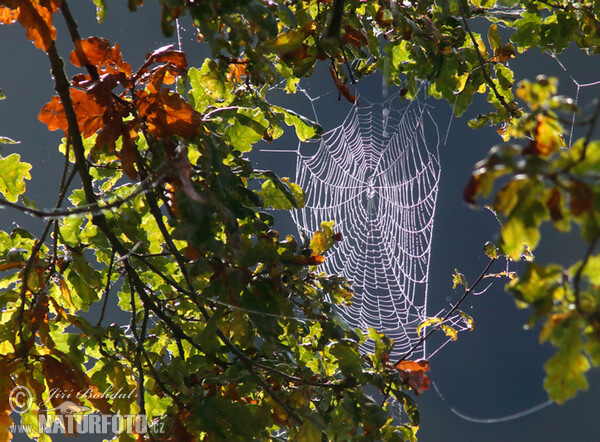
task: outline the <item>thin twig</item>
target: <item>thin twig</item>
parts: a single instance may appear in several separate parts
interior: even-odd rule
[[[503,95],[499,93],[494,82],[485,68],[486,61],[485,60],[479,49],[479,47],[474,35],[471,30],[468,24],[463,11],[462,17],[461,16],[465,29],[468,33],[471,39],[477,55],[482,71],[484,77],[487,83],[494,93],[496,97],[504,108],[506,109],[511,116],[515,117],[519,116],[517,112],[507,103]]]
[[[105,312],[107,305],[108,299],[110,292],[110,290],[112,271],[115,259],[115,252],[116,251],[112,250],[110,261],[107,273],[107,279],[104,291],[104,302],[101,311],[101,313],[96,325],[98,327],[101,325]]]
[[[492,258],[487,265],[483,271],[474,283],[463,295],[459,300],[441,319],[438,326],[431,328],[427,334],[420,338],[418,342],[414,344],[412,348],[405,353],[394,365],[396,365],[410,357],[414,351],[422,345],[439,327],[439,325],[444,323],[459,307],[463,302],[474,290],[477,286],[486,276],[488,271],[492,265],[496,260],[496,258]]]
[[[587,249],[586,254],[581,264],[577,270],[573,278],[573,283],[575,302],[575,306],[579,314],[585,315],[581,307],[580,302],[580,287],[581,277],[584,269],[592,255],[596,245],[600,237],[596,236]]]
[[[89,213],[93,215],[102,215],[102,211],[118,208],[124,204],[132,200],[139,195],[150,191],[154,185],[164,177],[162,175],[151,180],[150,178],[141,182],[136,190],[124,198],[117,198],[115,201],[101,205],[98,201],[93,203],[68,209],[59,210],[59,206],[53,210],[42,210],[31,208],[15,203],[10,202],[0,197],[0,206],[9,207],[39,218],[53,220],[66,217],[73,215],[79,215]]]

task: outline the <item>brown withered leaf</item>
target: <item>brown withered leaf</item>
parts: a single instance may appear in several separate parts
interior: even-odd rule
[[[503,63],[507,61],[516,56],[516,52],[512,44],[508,44],[499,47],[495,50],[493,60],[494,62]]]
[[[575,180],[571,184],[569,189],[570,201],[570,213],[575,216],[580,215],[592,209],[594,202],[594,194],[592,189],[584,182]]]
[[[350,26],[346,24],[344,27],[345,32],[342,38],[342,44],[350,44],[358,48],[362,46],[366,46],[368,43],[368,39],[366,31],[363,29],[357,29]]]
[[[384,15],[385,9],[384,7],[380,7],[377,11],[375,18],[376,23],[383,27],[387,27],[391,25],[392,21],[384,19]]]
[[[103,127],[103,118],[106,108],[101,106],[87,93],[78,89],[71,88],[70,93],[76,115],[78,120],[79,130],[84,137],[90,137]],[[43,106],[38,117],[41,122],[46,124],[50,132],[59,129],[68,132],[68,124],[62,102],[58,96],[53,96],[48,104]]]
[[[188,150],[186,145],[182,144],[179,148],[174,150],[174,156],[171,160],[171,164],[175,169],[177,173],[177,177],[185,194],[191,199],[198,202],[205,202],[205,199],[196,192],[191,180],[191,174],[192,170],[188,155]]]
[[[171,46],[166,46],[156,50],[152,53],[147,55],[147,61],[150,61],[151,63],[168,64],[178,69],[183,70],[187,69],[188,63],[184,52],[171,49]]]
[[[400,374],[402,381],[413,389],[416,395],[420,394],[424,391],[429,389],[430,379],[425,373],[429,370],[429,362],[426,360],[410,361],[406,359],[395,364],[394,367]]]
[[[356,96],[350,93],[348,86],[344,84],[344,83],[337,75],[334,70],[330,66],[329,70],[332,77],[335,85],[339,92],[340,96],[342,96],[348,101],[352,104],[358,105],[358,101]]]
[[[560,192],[557,187],[553,187],[550,191],[548,197],[546,201],[546,205],[548,208],[550,213],[551,219],[555,222],[562,220],[563,218],[562,212],[560,208],[560,205],[562,197]]]
[[[177,135],[186,138],[192,138],[197,134],[201,123],[201,115],[192,108],[181,96],[162,87],[158,94],[151,94],[145,91],[136,91],[139,105],[139,113],[141,117],[145,119],[150,135],[157,137],[167,137]]]
[[[110,41],[104,38],[94,36],[81,40],[75,42],[76,49],[71,52],[70,57],[71,63],[76,66],[81,67],[89,64],[98,67],[112,66],[115,72],[121,72],[126,74],[127,76],[131,76],[131,67],[128,62],[123,62],[123,58],[121,53],[119,44],[117,43],[112,47]]]
[[[464,190],[463,197],[464,201],[470,205],[475,206],[476,204],[476,199],[479,193],[481,188],[480,179],[480,175],[476,174],[473,174],[470,179]]]
[[[120,153],[121,166],[125,174],[134,181],[138,179],[138,172],[135,166],[137,159],[138,153],[136,144],[134,138],[132,138],[129,132],[125,130],[122,136],[122,147]]]
[[[53,25],[52,16],[60,4],[60,0],[47,0],[43,1],[27,0],[1,0],[0,6],[4,6],[14,11],[10,16],[6,11],[3,15],[3,20],[7,20],[11,23],[15,17],[26,31],[27,38],[31,40],[37,48],[48,51],[56,37],[56,30]]]
[[[87,374],[78,366],[74,363],[63,353],[55,349],[51,349],[51,355],[40,357],[44,377],[50,389],[57,388],[57,391],[67,392],[72,391],[73,393],[69,400],[79,405],[82,405],[82,397],[87,398],[92,403],[95,408],[103,414],[110,414],[111,407],[106,397],[104,397],[96,385],[93,384]],[[55,397],[50,401],[55,408],[66,400],[63,398]]]

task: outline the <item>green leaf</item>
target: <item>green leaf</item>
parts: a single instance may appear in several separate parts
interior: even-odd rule
[[[459,285],[463,285],[467,290],[468,286],[465,276],[456,269],[455,269],[454,273],[452,276],[452,281],[453,283],[452,288],[455,289]]]
[[[454,341],[456,341],[458,337],[458,333],[456,329],[448,325],[444,324],[440,324],[440,327],[444,333]]]
[[[499,255],[498,254],[498,250],[496,246],[492,243],[489,241],[487,241],[484,246],[484,252],[489,258],[493,259],[497,259]]]
[[[230,121],[231,125],[227,127],[225,133],[229,138],[231,145],[236,149],[242,152],[247,152],[251,150],[253,144],[264,138],[268,138],[268,123],[259,109],[248,109],[240,108]]]
[[[291,440],[299,442],[317,442],[322,440],[322,432],[314,422],[310,419],[306,419],[300,428],[297,434]]]
[[[321,223],[320,230],[315,232],[312,237],[310,243],[310,247],[314,255],[322,255],[328,250],[332,247],[335,242],[335,233],[333,229],[334,223],[333,221],[325,221]]]
[[[96,16],[98,23],[102,23],[103,22],[106,15],[106,0],[93,0],[94,3],[96,7]]]
[[[509,281],[508,288],[513,294],[518,299],[529,304],[533,304],[548,298],[552,299],[553,291],[563,284],[563,269],[557,265],[549,265],[544,267],[534,263],[529,263],[525,274],[518,280]]]
[[[442,323],[444,319],[437,317],[432,317],[434,318],[429,318],[421,322],[418,326],[416,330],[417,334],[421,336],[421,332],[425,327],[429,327],[433,325],[438,325]]]
[[[216,332],[217,328],[217,323],[219,315],[215,313],[210,318],[206,325],[202,331],[198,336],[198,342],[202,348],[204,350],[209,353],[217,353],[221,347],[221,343],[218,337]]]
[[[323,132],[323,130],[321,126],[303,116],[298,114],[293,111],[277,106],[272,106],[273,112],[283,114],[285,123],[289,126],[294,126],[295,128],[297,137],[303,142],[309,139],[317,138],[321,136]]]
[[[560,333],[553,333],[554,337],[551,342],[559,348],[554,356],[543,365],[547,375],[544,380],[544,387],[548,393],[550,398],[559,404],[561,404],[574,396],[578,390],[587,390],[588,384],[585,374],[590,368],[589,360],[582,354],[583,345],[577,321],[573,320],[569,320],[562,323]]]
[[[489,27],[488,32],[488,40],[490,44],[492,50],[492,54],[494,52],[501,46],[502,42],[500,37],[498,33],[497,25],[494,23]]]
[[[20,142],[21,141],[16,141],[8,137],[6,137],[0,136],[0,144],[19,144]]]
[[[591,283],[595,285],[600,285],[600,255],[594,255],[589,258],[587,262],[585,267],[582,272],[583,275],[588,277]],[[574,267],[582,265],[578,262]],[[569,273],[574,273],[573,271]]]
[[[340,370],[341,370],[344,376],[359,376],[362,372],[362,365],[360,356],[358,352],[358,348],[353,342],[341,341],[332,345],[330,349],[331,354],[337,358]]]
[[[273,172],[268,171],[261,173],[262,177],[269,179],[262,184],[262,188],[258,193],[263,200],[263,206],[281,210],[289,210],[295,208],[300,208],[304,207],[304,193],[299,185],[290,182],[288,177],[281,178],[277,177]]]
[[[20,155],[16,154],[12,154],[7,157],[0,159],[0,191],[9,202],[15,202],[18,200],[18,196],[25,192],[25,180],[31,179],[30,171],[31,165],[20,161]]]

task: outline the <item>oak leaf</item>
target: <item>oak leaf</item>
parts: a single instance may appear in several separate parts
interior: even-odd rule
[[[12,13],[4,12],[0,14],[2,18],[2,23],[12,23],[16,18],[26,31],[27,38],[31,40],[37,48],[48,51],[56,37],[56,30],[53,25],[52,18],[53,13],[57,10],[60,5],[60,0],[1,0],[0,5],[13,11]]]
[[[425,373],[429,370],[429,362],[425,360],[412,361],[408,360],[404,360],[395,364],[394,367],[400,374],[402,381],[403,382],[412,388],[416,395],[420,394],[424,391],[429,389],[430,379]]]
[[[79,129],[84,137],[90,137],[103,127],[103,118],[106,108],[101,106],[87,93],[78,89],[71,88],[70,93],[74,109],[77,116]],[[68,132],[68,124],[63,104],[58,96],[53,96],[48,104],[43,106],[38,117],[41,122],[46,124],[50,132],[59,129]]]

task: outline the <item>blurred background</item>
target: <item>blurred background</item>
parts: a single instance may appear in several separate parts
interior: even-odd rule
[[[475,319],[475,331],[460,333],[458,341],[448,344],[431,359],[430,377],[435,385],[418,398],[421,420],[420,441],[597,441],[600,437],[598,410],[600,391],[600,371],[589,372],[590,388],[562,406],[553,405],[518,419],[497,419],[522,412],[545,402],[548,398],[542,387],[544,362],[554,353],[552,347],[538,344],[538,330],[523,330],[529,313],[516,308],[512,297],[503,291],[503,280],[499,280],[482,295],[468,299],[462,308]],[[457,300],[463,292],[452,290],[452,273],[457,269],[473,282],[489,261],[482,251],[485,241],[496,240],[498,225],[490,211],[469,209],[462,201],[462,193],[476,162],[484,157],[491,146],[501,142],[494,126],[474,131],[467,127],[467,120],[490,110],[481,99],[462,118],[451,118],[451,107],[445,102],[431,102],[434,117],[443,138],[450,123],[449,137],[440,149],[442,168],[431,255],[428,314],[433,314]],[[20,144],[2,146],[2,156],[15,152],[32,165],[32,181],[27,183],[27,197],[38,202],[40,208],[53,208],[58,189],[57,170],[62,170],[63,158],[56,149],[63,134],[49,131],[36,119],[40,109],[54,93],[46,55],[27,40],[23,29],[16,23],[12,26],[0,26],[0,88],[8,98],[0,102],[0,135],[20,140]],[[165,39],[160,32],[158,1],[149,1],[135,13],[128,12],[125,2],[109,2],[105,22],[98,25],[92,1],[70,1],[70,6],[83,37],[97,35],[119,43],[125,59],[135,68],[143,63],[146,54],[166,44],[181,44],[191,66],[200,66],[209,50],[196,42],[196,34],[188,20],[181,19],[180,38]],[[596,58],[588,58],[571,48],[559,56],[564,68],[549,56],[533,51],[510,62],[518,78],[534,78],[539,74],[559,76],[562,94],[575,97],[578,86],[600,80],[600,64]],[[339,100],[325,63],[321,63],[312,80],[300,83],[311,98],[322,97],[313,103],[320,123],[326,131],[340,124],[350,109],[350,103]],[[256,168],[271,169],[281,176],[295,177],[295,154],[262,152],[263,148],[293,150],[298,146],[292,130],[270,145],[260,145],[250,154]],[[577,234],[551,236],[553,228],[548,228],[546,237],[535,253],[538,262],[570,262],[581,255],[582,246]],[[374,76],[359,81],[351,90],[375,102],[395,90],[384,87],[380,78]],[[4,208],[0,213],[0,228],[10,230],[17,224],[39,233],[43,225],[37,220]],[[274,91],[272,99],[311,118],[314,112],[306,95],[292,96]],[[57,18],[59,52],[66,58],[71,49],[63,23]],[[278,230],[282,233],[297,233],[289,213],[277,213]],[[598,86],[579,88],[579,104],[586,105],[598,95]],[[476,423],[482,419],[495,419],[495,423]],[[494,270],[502,272],[502,264],[498,263]],[[17,435],[14,440],[27,440],[23,435]],[[435,344],[428,347],[429,353],[435,349]]]

